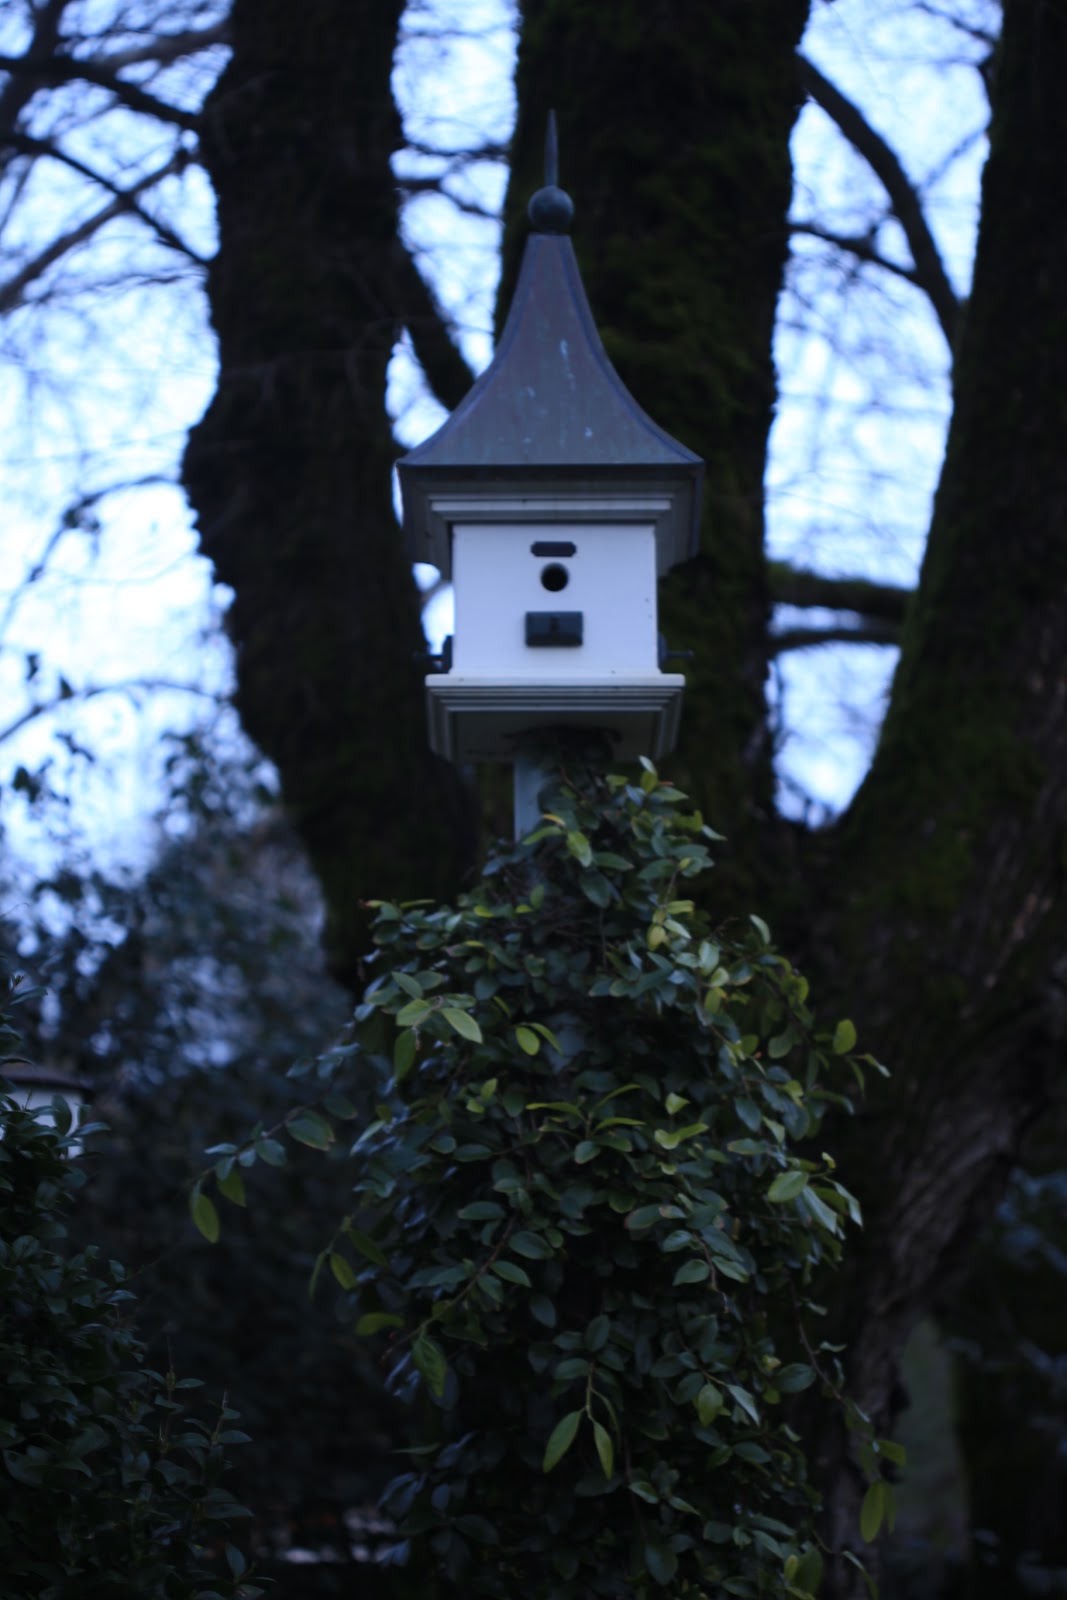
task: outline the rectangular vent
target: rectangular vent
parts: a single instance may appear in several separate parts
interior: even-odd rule
[[[576,545],[570,541],[535,541],[531,547],[531,552],[536,557],[573,557],[576,553]]]
[[[525,642],[528,647],[543,648],[576,647],[581,646],[583,641],[583,612],[546,611],[542,612],[526,612],[525,617]]]

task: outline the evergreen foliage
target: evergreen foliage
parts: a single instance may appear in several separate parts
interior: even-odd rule
[[[834,1353],[822,1345],[814,1279],[837,1261],[857,1204],[812,1142],[826,1104],[848,1100],[826,1083],[836,1056],[863,1076],[851,1022],[820,1032],[807,1003],[807,983],[776,950],[760,918],[719,926],[686,895],[691,880],[708,872],[710,830],[648,766],[639,783],[582,772],[555,785],[542,824],[526,841],[499,849],[478,886],[454,907],[378,904],[375,932],[380,970],[364,994],[346,1050],[323,1061],[326,1074],[356,1057],[379,1072],[381,1104],[354,1144],[354,1205],[320,1259],[345,1295],[358,1332],[382,1339],[387,1387],[418,1409],[422,1437],[386,1495],[425,1593],[557,1597],[681,1594],[810,1594],[818,1585],[817,1508],[802,1441],[790,1423],[790,1397],[817,1385],[861,1435],[860,1455],[871,1478],[864,1528],[872,1538],[890,1504],[878,1457],[898,1455],[841,1396]],[[334,1080],[324,1101],[291,1114],[284,1127],[296,1141],[326,1150],[336,1141],[336,1118],[355,1111]],[[284,1145],[261,1134],[242,1148],[224,1147],[214,1175],[231,1200],[237,1163],[283,1160]],[[194,1219],[209,1238],[218,1236],[219,1215],[202,1184],[193,1196]]]
[[[7,1080],[0,1079],[0,1368],[4,1376],[0,1409],[0,1562],[5,1600],[187,1600],[250,1600],[264,1590],[244,1580],[245,1558],[225,1537],[226,1524],[245,1514],[223,1484],[227,1447],[247,1439],[234,1426],[237,1414],[223,1405],[211,1421],[189,1412],[189,1393],[200,1381],[151,1371],[129,1317],[131,1296],[120,1264],[101,1261],[95,1248],[75,1249],[68,1240],[67,1221],[84,1181],[83,1169],[71,1158],[71,1112],[63,1099],[53,1100],[54,1128],[18,1103]],[[20,1038],[6,1013],[0,1015],[0,1070],[12,1059]]]

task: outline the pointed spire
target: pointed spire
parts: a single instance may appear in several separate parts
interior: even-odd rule
[[[528,217],[535,231],[544,234],[564,234],[569,233],[574,214],[573,202],[568,194],[558,186],[558,142],[555,110],[550,110],[548,117],[545,147],[545,186],[535,192],[528,204]]]
[[[515,293],[493,361],[442,427],[398,462],[404,525],[413,557],[450,574],[452,520],[505,520],[503,496],[510,496],[510,515],[529,520],[558,518],[565,501],[572,518],[615,522],[645,519],[655,522],[658,572],[696,553],[703,462],[645,414],[612,367],[591,314],[568,232],[575,207],[559,185],[555,113],[551,113],[546,137],[545,182],[527,208],[533,229],[527,240]]]

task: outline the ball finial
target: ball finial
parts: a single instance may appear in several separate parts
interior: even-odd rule
[[[528,216],[535,230],[542,233],[561,234],[568,232],[574,215],[574,205],[569,195],[558,186],[558,149],[555,111],[549,111],[545,148],[545,186],[535,192],[528,203]]]

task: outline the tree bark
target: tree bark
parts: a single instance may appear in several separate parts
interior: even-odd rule
[[[812,963],[860,1012],[861,1033],[893,1070],[891,1082],[871,1096],[842,1142],[848,1179],[863,1191],[868,1233],[839,1290],[838,1331],[848,1342],[851,1391],[883,1427],[897,1407],[896,1362],[903,1339],[924,1308],[943,1298],[975,1230],[992,1210],[1026,1135],[1059,1094],[1067,1014],[1065,999],[1067,784],[1067,461],[1067,319],[1062,292],[1067,276],[1067,99],[1067,14],[1038,0],[1010,0],[1005,9],[974,283],[957,354],[955,411],[918,592],[909,614],[889,710],[874,764],[845,820],[822,848],[824,913],[813,920]],[[854,1527],[860,1481],[831,1472],[830,1527],[839,1541]],[[856,1575],[838,1574],[834,1594],[860,1593]],[[840,1460],[840,1439],[826,1444],[826,1460]]]
[[[210,271],[209,290],[221,364],[218,392],[187,445],[185,482],[198,518],[202,550],[235,593],[228,620],[237,655],[237,707],[245,729],[279,768],[285,801],[324,887],[328,906],[327,945],[335,974],[354,987],[364,941],[361,899],[449,893],[474,857],[475,811],[460,775],[428,752],[419,655],[425,650],[416,591],[393,511],[390,480],[396,451],[384,409],[386,370],[409,305],[410,265],[397,235],[397,208],[390,161],[402,138],[389,84],[402,0],[313,0],[309,16],[297,20],[285,0],[236,0],[231,21],[232,59],[203,112],[203,150],[218,200],[220,249]]]

